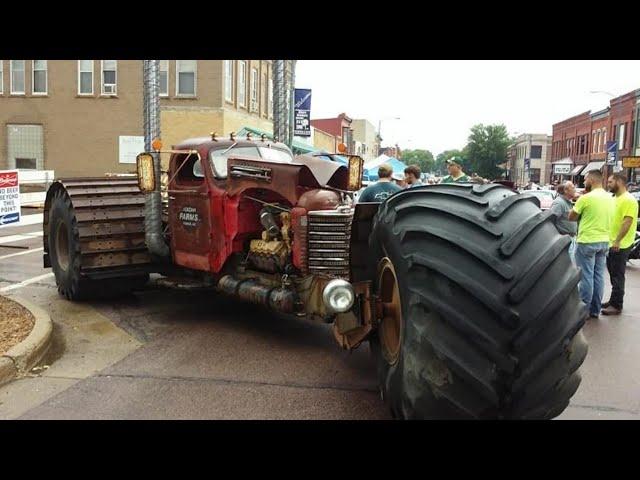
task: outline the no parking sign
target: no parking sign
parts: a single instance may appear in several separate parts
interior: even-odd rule
[[[10,171],[0,171],[0,227],[20,222],[20,199],[18,173],[17,169]]]

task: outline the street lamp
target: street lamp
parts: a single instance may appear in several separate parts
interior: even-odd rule
[[[387,117],[379,120],[378,131],[378,136],[380,140],[381,141],[382,141],[381,132],[381,125],[383,121],[388,120],[400,120],[400,117]]]
[[[615,98],[615,95],[609,92],[605,91],[598,90],[596,91],[590,91],[589,93],[593,94],[602,93],[611,96],[613,98]]]

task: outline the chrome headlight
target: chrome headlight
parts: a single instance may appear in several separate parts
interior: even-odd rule
[[[342,313],[350,310],[353,305],[355,296],[352,285],[347,281],[340,279],[333,279],[325,287],[323,291],[323,301],[328,310],[335,313]]]

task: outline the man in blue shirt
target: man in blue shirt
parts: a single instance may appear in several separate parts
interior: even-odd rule
[[[371,202],[382,202],[390,196],[398,191],[403,189],[394,183],[392,178],[393,170],[388,164],[382,164],[378,169],[378,175],[379,179],[376,183],[369,186],[364,190],[358,199],[358,203]]]

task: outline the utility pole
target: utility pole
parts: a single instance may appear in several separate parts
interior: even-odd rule
[[[285,143],[291,148],[293,141],[293,114],[295,71],[295,60],[273,60],[273,66],[272,70],[273,74],[273,124],[274,140]]]
[[[164,240],[161,229],[162,198],[161,193],[161,161],[159,152],[152,152],[152,142],[156,138],[160,139],[160,100],[159,96],[160,80],[160,60],[143,60],[143,117],[145,148],[146,153],[151,151],[154,159],[155,190],[147,194],[145,201],[145,241],[150,253],[166,258],[169,254],[169,249]]]

